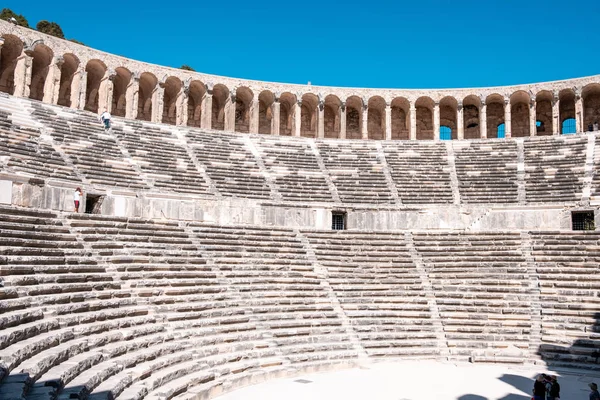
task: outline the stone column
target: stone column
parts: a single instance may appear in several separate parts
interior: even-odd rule
[[[537,134],[537,115],[536,100],[533,96],[530,100],[529,116],[530,118],[530,136],[536,136]]]
[[[213,93],[212,89],[207,89],[207,90],[202,100],[201,111],[201,128],[206,129],[212,129],[212,101]]]
[[[462,102],[458,102],[457,109],[457,139],[459,140],[463,140],[464,138],[464,110]]]
[[[341,139],[345,139],[346,137],[346,110],[346,106],[345,102],[342,102],[339,109],[340,121],[340,133],[339,138]]]
[[[487,136],[487,107],[486,102],[482,101],[480,112],[479,122],[480,130],[480,138],[486,138]]]
[[[61,66],[64,61],[61,55],[60,57],[54,57],[49,67],[44,86],[44,92],[42,102],[50,104],[57,104],[58,100],[60,86],[61,72]]]
[[[293,136],[300,137],[301,135],[301,110],[302,100],[300,99],[301,100],[297,100],[294,106],[294,121],[293,132]]]
[[[434,110],[433,116],[434,118],[433,122],[434,134],[434,140],[439,141],[440,139],[440,110],[439,103],[437,100],[434,104]]]
[[[236,102],[236,93],[233,89],[230,96],[226,98],[224,109],[224,131],[235,132],[235,124]]]
[[[85,108],[87,97],[86,99],[87,93],[87,71],[83,70],[81,71],[80,78],[79,87],[76,93],[76,95],[78,99],[77,106],[76,108],[80,110],[84,110]]]
[[[162,118],[164,105],[164,83],[159,83],[156,87],[152,95],[152,114],[151,121],[157,123],[162,122]]]
[[[275,99],[272,105],[272,111],[271,130],[271,134],[274,135],[280,135],[280,103],[279,98],[275,98]]]
[[[318,121],[317,138],[323,138],[325,137],[325,133],[324,128],[325,130],[324,117],[324,103],[323,101],[319,101],[317,109],[318,111]]]
[[[15,84],[14,96],[28,98],[30,94],[30,90],[32,67],[32,57],[23,52],[17,59],[15,68],[14,73],[14,86]]]
[[[189,89],[189,85],[183,85],[177,100],[177,110],[176,125],[181,126],[186,126],[188,119],[188,111]]]
[[[511,136],[511,104],[509,99],[505,99],[505,138],[510,138]]]
[[[251,102],[250,109],[250,111],[249,133],[258,133],[259,129],[259,103],[258,98],[254,98]]]
[[[126,90],[126,118],[136,119],[138,114],[139,90],[139,74],[132,74],[129,84]]]
[[[581,94],[581,89],[577,88],[575,92],[575,109],[576,129],[576,133],[585,132],[587,128],[583,126],[584,124],[583,101]]]
[[[410,107],[409,111],[410,115],[410,140],[416,140],[417,138],[417,126],[416,111],[416,107],[414,103],[410,103]]]
[[[554,92],[553,94],[552,105],[552,131],[553,135],[559,135],[560,133],[560,103],[559,99],[558,92]]]
[[[385,140],[392,140],[392,110],[391,105],[390,103],[386,103],[385,112]]]
[[[112,110],[112,96],[114,88],[113,81],[116,75],[115,75],[114,71],[107,71],[101,81],[99,88],[99,92],[98,111],[100,114],[105,109],[110,113]]]
[[[362,130],[361,135],[362,133],[362,139],[367,139],[369,138],[368,125],[368,103],[364,102],[366,103],[363,103],[362,118]]]

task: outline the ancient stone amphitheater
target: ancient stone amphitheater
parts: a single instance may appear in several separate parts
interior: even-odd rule
[[[592,131],[600,117],[600,76],[512,87],[444,90],[393,90],[353,89],[267,83],[212,76],[137,62],[0,22],[0,399],[202,399],[270,378],[389,360],[425,359],[475,363],[508,363],[597,370],[600,347],[600,235],[592,230],[599,220],[600,138]],[[104,132],[96,115],[105,108],[115,116],[112,130]],[[83,187],[85,213],[73,213],[73,190]]]

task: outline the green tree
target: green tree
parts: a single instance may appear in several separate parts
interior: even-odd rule
[[[40,20],[36,26],[36,29],[41,32],[44,33],[63,39],[64,39],[64,34],[61,28],[57,23],[44,20],[41,21]]]
[[[180,69],[184,70],[189,71],[195,72],[195,69],[194,69],[188,65],[185,64],[181,66]]]
[[[11,17],[15,19],[17,24],[17,25],[22,26],[27,28],[31,28],[30,27],[26,18],[22,15],[18,15],[8,8],[3,8],[0,12],[0,19],[8,21]]]

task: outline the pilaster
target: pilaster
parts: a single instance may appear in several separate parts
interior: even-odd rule
[[[440,112],[439,101],[434,102],[434,111],[433,115],[434,119],[433,123],[434,133],[434,140],[439,142],[440,138]]]
[[[296,101],[294,105],[294,121],[293,132],[293,136],[300,137],[301,135],[301,109],[302,101],[301,99]]]
[[[230,96],[226,98],[224,109],[224,131],[231,132],[235,132],[235,122],[236,100],[236,91],[232,90]]]
[[[257,99],[256,97],[252,99],[250,106],[250,110],[249,133],[258,133],[259,129],[259,104],[258,97]]]
[[[181,126],[187,126],[188,116],[189,85],[183,85],[178,96],[176,106],[176,125]]]
[[[535,96],[533,96],[530,101],[529,115],[530,123],[530,136],[536,136],[537,134],[537,113],[536,100]]]
[[[281,116],[280,109],[281,105],[279,99],[280,98],[276,98],[272,105],[272,113],[273,117],[271,123],[271,134],[274,135],[280,135],[280,120]]]
[[[392,140],[392,113],[391,104],[387,103],[386,102],[385,113],[385,140]]]
[[[511,104],[509,99],[505,99],[505,138],[510,138],[511,136]]]
[[[463,140],[464,138],[464,112],[463,103],[459,101],[457,107],[457,139],[459,140]]]
[[[340,119],[340,139],[345,139],[346,137],[346,130],[347,132],[346,123],[346,106],[345,102],[342,102],[339,109]]]
[[[30,90],[32,67],[32,57],[23,52],[17,59],[15,68],[14,73],[14,78],[15,86],[14,95],[17,97],[21,97],[28,98],[30,94]]]
[[[212,101],[213,93],[212,89],[207,89],[207,90],[202,100],[201,111],[201,128],[206,129],[212,129]]]
[[[414,103],[410,103],[410,111],[409,109],[410,115],[410,140],[416,140],[417,137],[416,132],[417,134],[416,113],[416,108]]]
[[[152,95],[152,114],[151,121],[157,123],[162,122],[163,109],[164,105],[164,84],[159,83],[156,87]]]
[[[576,133],[584,132],[585,128],[583,125],[584,121],[583,110],[583,102],[581,94],[581,88],[576,88],[575,93],[575,105]]]
[[[560,103],[559,96],[557,91],[556,90],[553,94],[552,105],[552,131],[553,135],[559,135],[560,131]]]
[[[479,124],[480,126],[480,138],[486,138],[487,136],[487,105],[484,100],[482,102],[480,112]]]
[[[135,119],[137,118],[138,111],[139,95],[139,74],[132,74],[129,84],[126,90],[126,118]]]
[[[363,103],[362,116],[362,129],[361,133],[362,135],[362,139],[367,139],[369,138],[368,131],[368,103],[364,102],[366,103]]]
[[[324,133],[324,101],[320,100],[317,107],[318,115],[318,121],[317,138],[324,138],[325,134]]]
[[[486,105],[484,100],[481,103],[481,109],[479,115],[479,137],[483,139],[487,138],[487,103]]]

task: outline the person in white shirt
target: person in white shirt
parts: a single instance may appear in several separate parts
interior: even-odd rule
[[[82,192],[81,188],[77,187],[74,193],[74,206],[76,214],[78,212],[81,198]]]
[[[105,130],[109,130],[111,126],[111,114],[106,110],[104,110],[100,117],[100,120],[103,122]]]

